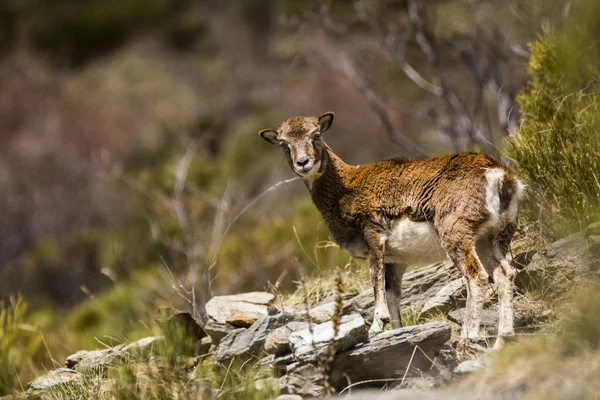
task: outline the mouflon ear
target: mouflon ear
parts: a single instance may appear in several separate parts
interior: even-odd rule
[[[318,120],[320,128],[320,133],[322,133],[326,131],[331,127],[334,117],[334,113],[332,112],[328,112],[323,114],[318,118]]]
[[[278,135],[277,131],[270,129],[264,129],[259,132],[259,135],[266,141],[272,144],[279,144]]]

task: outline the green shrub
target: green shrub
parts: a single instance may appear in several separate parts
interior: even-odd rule
[[[585,38],[596,25],[583,22],[568,32],[559,36],[551,35],[540,39],[531,46],[531,58],[528,69],[530,81],[519,98],[522,114],[521,126],[507,144],[507,155],[514,162],[520,175],[528,186],[522,214],[523,222],[537,225],[552,238],[581,229],[591,222],[600,219],[600,88],[598,84],[600,76],[596,44]]]
[[[34,374],[36,357],[41,349],[42,343],[42,337],[36,327],[26,323],[25,316],[27,305],[20,296],[10,300],[9,304],[0,301],[0,396],[10,393],[14,390],[22,388]]]

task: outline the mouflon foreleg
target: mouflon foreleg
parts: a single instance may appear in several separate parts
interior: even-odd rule
[[[380,235],[376,230],[365,230],[364,236],[368,246],[369,252],[370,274],[374,292],[374,298],[375,302],[373,323],[370,329],[370,333],[374,334],[383,331],[385,324],[390,321],[390,313],[386,301],[385,278],[385,269],[383,259],[385,248],[385,244]]]

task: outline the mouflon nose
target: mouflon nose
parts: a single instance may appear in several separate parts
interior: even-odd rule
[[[299,167],[303,167],[307,165],[309,161],[309,158],[305,156],[297,159],[296,163]]]

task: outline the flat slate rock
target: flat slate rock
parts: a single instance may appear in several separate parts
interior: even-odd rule
[[[203,329],[211,339],[213,344],[218,345],[223,338],[228,334],[237,328],[231,325],[224,323],[223,324],[213,321],[209,319],[205,324]]]
[[[334,316],[336,312],[336,305],[335,301],[330,301],[315,305],[308,310],[308,315],[310,316],[310,320],[318,323],[325,322],[331,320]],[[299,314],[303,317],[306,317],[306,311],[304,311],[303,314]]]
[[[316,397],[323,395],[324,391],[324,381],[323,376],[316,366],[312,364],[304,364],[296,363],[287,367],[287,373],[279,380],[282,394],[293,394],[305,396]]]
[[[49,372],[37,378],[29,383],[28,386],[29,391],[43,391],[55,388],[62,385],[75,383],[84,378],[82,374],[74,370],[66,368],[61,368]]]
[[[290,353],[291,349],[289,341],[289,338],[292,333],[306,329],[309,327],[309,323],[304,321],[292,321],[285,325],[276,329],[268,334],[264,347],[265,351],[269,354],[273,354],[280,356]]]
[[[163,338],[159,336],[154,336],[141,339],[132,343],[119,345],[111,348],[96,350],[85,350],[79,351],[67,357],[65,364],[68,369],[73,369],[82,373],[90,373],[104,370],[110,365],[114,363],[120,358],[128,354],[147,352],[157,340],[162,340]]]
[[[221,363],[226,363],[233,359],[244,361],[263,350],[263,347],[269,333],[293,320],[294,317],[288,314],[278,314],[273,316],[265,316],[256,321],[252,326],[247,329],[242,328],[234,330],[225,336],[219,344],[217,355],[217,361]]]
[[[439,289],[435,295],[426,301],[420,311],[420,315],[427,316],[437,313],[446,313],[451,310],[465,305],[467,293],[466,284],[466,279],[462,277],[453,280],[447,283]]]
[[[334,338],[334,322],[330,321],[312,326],[306,329],[292,333],[289,337],[289,342],[295,359],[305,362],[313,360],[327,347],[333,338],[337,352],[345,350],[355,346],[360,343],[368,341],[368,329],[365,321],[360,314],[352,314],[346,315],[341,318],[338,334]]]
[[[487,310],[482,310],[480,315],[481,319],[480,322],[483,327],[492,327],[494,328],[498,326],[499,315],[497,311]],[[466,315],[466,308],[461,308],[453,311],[448,314],[448,319],[462,326],[464,322]]]
[[[112,348],[97,350],[81,350],[67,357],[65,364],[68,369],[75,369],[78,371],[86,373],[99,370],[103,370],[113,363],[125,353],[121,352],[124,345],[120,345]]]
[[[238,327],[248,327],[262,317],[269,314],[275,297],[273,294],[265,292],[251,292],[242,294],[223,296],[215,296],[208,301],[205,307],[207,316],[214,321],[221,324],[229,324]]]
[[[401,300],[402,312],[407,312],[410,310],[417,312],[421,312],[425,304],[433,298],[450,283],[462,277],[462,275],[452,262],[448,260],[419,268],[404,274],[402,285],[402,296]],[[369,289],[344,302],[344,314],[356,313],[360,313],[366,320],[371,321],[373,316],[374,302],[373,289]],[[460,302],[460,295],[456,300]]]
[[[381,333],[372,338],[370,342],[361,344],[351,349],[337,354],[335,360],[331,378],[332,383],[339,388],[344,387],[351,383],[380,379],[400,379],[404,376],[409,377],[436,374],[437,370],[431,362],[442,347],[451,337],[451,329],[448,323],[442,322],[431,322],[423,324],[405,327]],[[380,385],[380,381],[375,384]]]
[[[592,268],[597,268],[599,261],[598,246],[594,244],[594,236],[600,234],[600,224],[592,224],[584,231],[569,236],[554,242],[545,248],[540,250],[524,253],[519,255],[513,260],[513,264],[519,271],[515,280],[515,285],[519,288],[534,288],[544,281],[539,279],[546,273],[553,268],[559,268],[568,276],[587,273]]]

